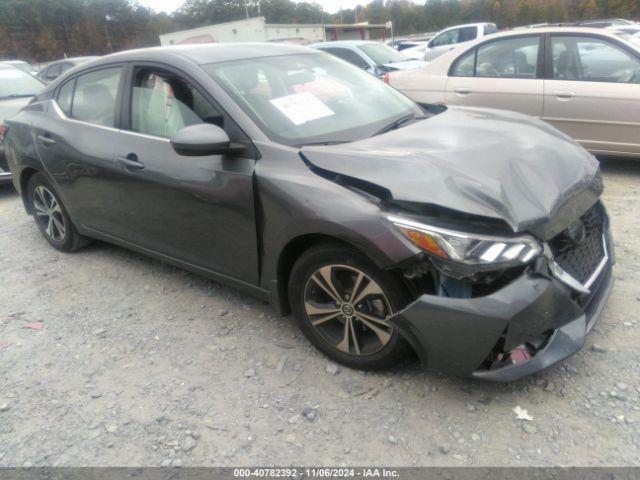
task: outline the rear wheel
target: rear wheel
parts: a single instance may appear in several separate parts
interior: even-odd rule
[[[293,267],[289,285],[289,299],[298,324],[311,343],[333,360],[349,367],[368,370],[388,368],[402,361],[409,347],[395,329],[385,320],[409,301],[408,293],[404,285],[391,273],[379,269],[363,255],[356,251],[339,245],[328,244],[312,248],[303,254]]]
[[[56,191],[47,179],[41,173],[36,173],[30,179],[28,185],[28,197],[35,222],[45,239],[55,248],[61,251],[70,252],[77,250],[88,243],[88,239],[80,235],[70,219]]]

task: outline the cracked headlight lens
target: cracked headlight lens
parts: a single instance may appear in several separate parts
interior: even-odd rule
[[[390,215],[386,218],[392,222],[397,229],[414,244],[426,252],[438,258],[472,266],[511,266],[527,264],[543,252],[541,244],[529,235],[510,237],[491,236],[452,230],[425,224],[404,218]]]

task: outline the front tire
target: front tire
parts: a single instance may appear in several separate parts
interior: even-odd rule
[[[408,291],[401,281],[391,272],[378,269],[370,260],[356,250],[336,244],[323,244],[310,249],[299,258],[292,269],[289,284],[289,300],[299,327],[312,344],[331,359],[350,368],[366,370],[377,370],[391,367],[403,362],[409,348],[405,340],[385,320],[407,304],[410,299]]]
[[[66,252],[74,252],[89,243],[88,239],[78,233],[67,212],[57,192],[44,175],[37,173],[30,178],[27,189],[28,197],[35,222],[44,237],[55,249]]]

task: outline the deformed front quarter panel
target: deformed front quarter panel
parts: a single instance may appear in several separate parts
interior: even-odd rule
[[[428,368],[459,376],[471,376],[490,353],[502,334],[506,334],[506,349],[512,348],[541,333],[566,324],[584,315],[571,300],[567,289],[555,281],[533,274],[525,274],[512,283],[491,295],[468,299],[423,295],[403,310],[388,320],[411,343],[424,365]]]

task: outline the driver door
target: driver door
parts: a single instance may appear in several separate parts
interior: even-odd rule
[[[125,241],[163,255],[254,285],[258,283],[258,258],[253,189],[253,176],[255,160],[251,154],[240,156],[215,155],[203,156],[181,156],[175,152],[169,140],[180,128],[201,123],[212,123],[224,128],[232,141],[250,145],[250,141],[236,126],[232,119],[209,98],[204,89],[179,72],[149,65],[133,65],[131,71],[128,97],[124,110],[123,128],[115,148],[115,161],[121,172],[121,190],[117,207]]]
[[[640,60],[637,55],[608,39],[593,35],[570,35],[552,34],[548,48],[547,77],[544,83],[544,106],[543,119],[566,133],[592,152],[633,154],[640,155]]]

